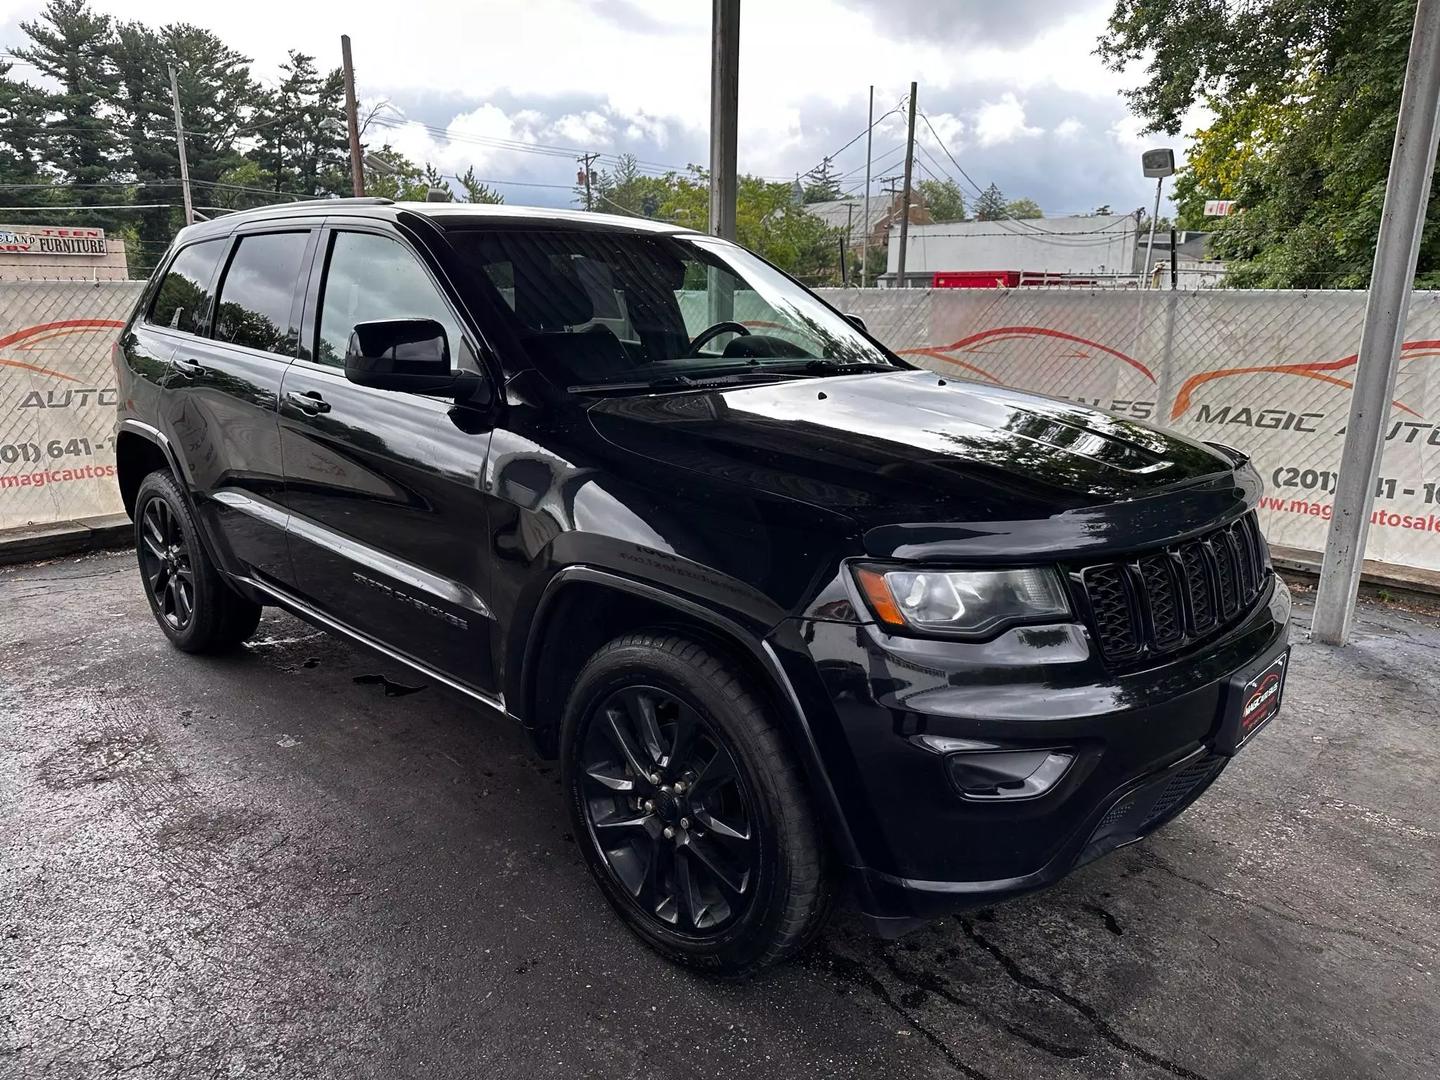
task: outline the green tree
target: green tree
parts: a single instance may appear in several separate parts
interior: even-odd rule
[[[1188,109],[1200,102],[1212,111],[1215,119],[1196,136],[1189,162],[1175,184],[1179,220],[1187,226],[1200,224],[1206,199],[1235,199],[1244,212],[1214,222],[1211,252],[1230,263],[1229,284],[1256,287],[1362,287],[1368,283],[1415,6],[1414,0],[1278,0],[1272,3],[1225,4],[1192,0],[1118,0],[1096,51],[1116,71],[1143,64],[1145,78],[1130,95],[1131,108],[1155,131],[1177,133]],[[1420,251],[1417,281],[1425,286],[1440,283],[1440,215],[1433,195]]]
[[[99,205],[120,201],[125,189],[115,186],[117,168],[123,155],[122,140],[108,117],[106,105],[113,99],[118,82],[113,56],[115,28],[111,17],[93,12],[85,0],[50,0],[38,18],[20,23],[31,44],[15,48],[14,56],[31,64],[54,83],[56,89],[36,92],[35,99],[47,117],[35,148],[60,181],[74,186],[67,190],[68,202]],[[66,219],[77,223],[114,225],[118,219],[101,211],[84,220],[77,215]]]
[[[974,205],[974,216],[976,221],[996,221],[1005,217],[1007,203],[1005,197],[996,184],[991,183],[977,199]]]
[[[943,180],[931,179],[920,180],[916,186],[923,202],[930,212],[933,220],[937,223],[961,222],[967,220],[964,194],[958,184],[952,178]]]
[[[457,179],[465,193],[464,202],[483,204],[504,204],[504,196],[475,177],[474,167],[470,166]]]
[[[1004,216],[1013,219],[1031,219],[1042,218],[1044,215],[1042,210],[1034,200],[1027,198],[1021,198],[1008,202],[1004,209]]]
[[[831,160],[828,156],[823,158],[821,163],[805,174],[802,190],[803,203],[812,203],[837,200],[843,197],[838,177],[831,164]]]
[[[318,197],[350,193],[347,134],[343,110],[343,82],[339,68],[322,75],[311,56],[290,49],[288,62],[281,67],[284,77],[279,87],[263,96],[255,124],[257,145],[250,156],[267,170],[274,190]]]
[[[47,205],[66,194],[50,185],[55,176],[47,167],[45,156],[46,142],[44,129],[46,113],[45,95],[29,84],[11,77],[12,65],[0,60],[0,194],[13,205]]]
[[[230,191],[217,186],[244,161],[235,142],[245,129],[259,90],[249,73],[249,59],[229,48],[210,31],[186,24],[173,24],[156,30],[136,21],[119,25],[112,50],[118,82],[111,104],[118,130],[125,132],[122,166],[136,182],[135,203],[172,203],[172,209],[137,210],[128,223],[136,240],[130,259],[133,268],[145,272],[156,262],[181,222],[178,158],[172,107],[169,100],[169,66],[174,64],[185,130],[185,142],[194,203],[201,206],[249,206],[265,201],[259,192]]]

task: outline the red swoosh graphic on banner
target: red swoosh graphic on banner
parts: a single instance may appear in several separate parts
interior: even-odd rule
[[[944,346],[935,346],[924,348],[901,348],[900,355],[930,356],[956,363],[982,374],[992,382],[1000,382],[991,374],[945,354],[976,351],[973,347],[986,341],[1004,341],[1030,337],[1047,337],[1059,341],[1071,341],[1078,346],[1090,348],[1122,361],[1153,382],[1156,374],[1134,357],[1089,338],[1046,327],[992,327]],[[1082,353],[1070,355],[1079,359],[1090,359]]]
[[[76,319],[49,322],[26,327],[0,338],[0,348],[14,345],[22,350],[30,348],[42,341],[55,337],[98,330],[123,328],[125,324],[121,321],[105,319]],[[0,366],[7,366],[29,371],[72,382],[83,382],[79,378],[38,365],[16,360],[0,358]]]
[[[1171,419],[1176,419],[1189,407],[1194,391],[1207,382],[1235,375],[1258,373],[1278,373],[1313,379],[1350,389],[1354,386],[1351,381],[1325,373],[1353,367],[1358,361],[1358,354],[1352,354],[1332,361],[1232,368],[1199,373],[1190,377],[1181,385],[1172,408]],[[1403,342],[1400,359],[1415,359],[1440,355],[1440,339],[1425,339]],[[1416,416],[1422,415],[1399,400],[1391,402],[1400,411]]]

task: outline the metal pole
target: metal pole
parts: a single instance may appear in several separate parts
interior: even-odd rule
[[[343,75],[353,193],[355,197],[364,197],[364,176],[354,79],[351,45],[349,35],[341,35]]]
[[[865,176],[862,243],[861,288],[867,287],[868,264],[868,247],[870,219],[869,214],[869,202],[871,187],[871,155],[874,119],[873,110],[874,88],[872,83],[869,90],[869,104],[867,116],[866,155],[866,169]]]
[[[1161,200],[1164,178],[1160,176],[1157,180],[1157,189],[1146,250],[1143,275],[1139,285],[1141,289],[1149,288],[1149,281],[1151,262],[1158,218],[1158,212]]]
[[[911,81],[908,110],[908,126],[907,147],[903,178],[903,186],[896,286],[900,288],[906,288],[905,280],[908,236],[908,222],[911,197],[913,158],[917,88],[917,83]]]
[[[710,230],[714,235],[731,240],[736,239],[737,155],[738,116],[740,0],[713,0],[712,19],[712,69],[710,143]]]
[[[1176,229],[1172,226],[1170,230],[1170,285],[1172,292],[1178,288],[1178,269],[1177,236]]]
[[[1408,314],[1440,132],[1436,111],[1440,101],[1440,0],[1418,0],[1375,255],[1343,449],[1312,623],[1313,640],[1341,646],[1348,640],[1363,561],[1384,436],[1394,395],[1400,349]]]
[[[191,194],[188,170],[188,166],[176,70],[173,64],[168,66],[176,131],[179,166],[184,208],[185,222],[187,226],[194,223],[195,217]]]

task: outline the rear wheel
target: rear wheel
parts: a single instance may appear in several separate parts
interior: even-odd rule
[[[134,511],[137,553],[144,588],[154,615],[167,637],[181,650],[192,653],[220,652],[232,648],[255,632],[263,609],[231,588],[209,558],[199,540],[198,531],[187,501],[170,473],[156,471],[145,477],[137,492]]]
[[[583,668],[567,704],[561,745],[572,816],[589,867],[616,911],[645,942],[673,961],[719,974],[748,975],[802,948],[819,929],[828,911],[831,891],[821,840],[795,761],[759,698],[739,670],[694,641],[670,634],[638,633],[610,641]]]

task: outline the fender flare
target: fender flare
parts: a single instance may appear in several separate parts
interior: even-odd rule
[[[528,626],[518,686],[525,692],[520,698],[526,713],[530,712],[530,687],[550,609],[565,586],[574,583],[596,584],[626,592],[669,608],[709,627],[723,640],[743,650],[765,674],[783,713],[781,721],[792,736],[791,742],[799,754],[806,782],[843,865],[859,865],[858,851],[838,795],[835,790],[804,709],[793,684],[768,639],[730,617],[662,587],[589,565],[574,565],[559,570],[546,585]],[[528,728],[532,719],[526,715],[523,720]]]

